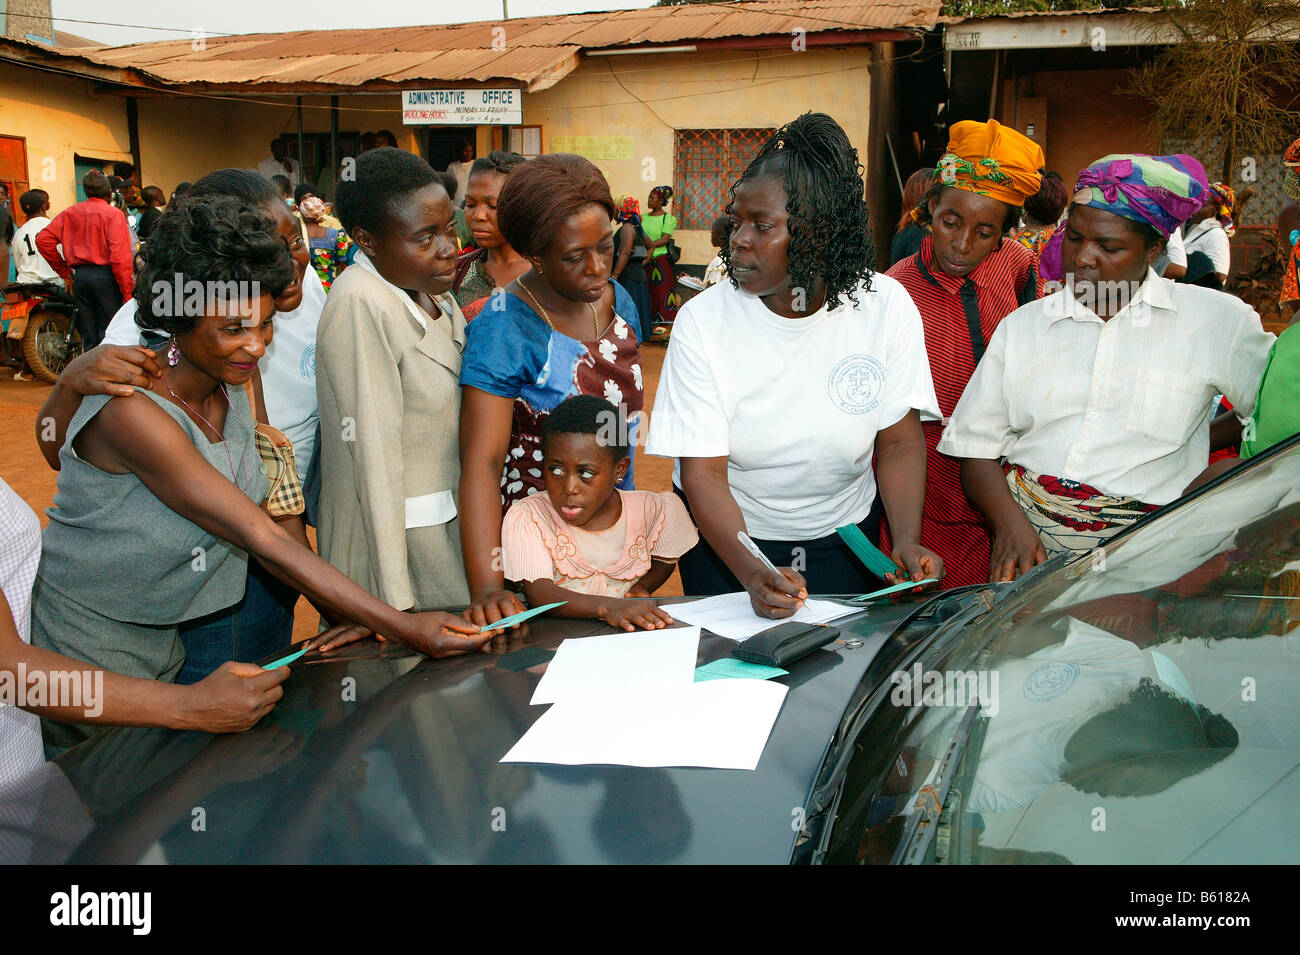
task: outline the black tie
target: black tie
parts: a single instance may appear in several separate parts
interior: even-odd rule
[[[960,292],[960,296],[970,333],[973,353],[976,366],[981,359],[986,349],[982,331],[977,296],[976,284],[968,277],[962,286]]]

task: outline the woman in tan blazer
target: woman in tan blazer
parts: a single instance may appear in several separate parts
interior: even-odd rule
[[[359,249],[354,264],[333,285],[318,329],[316,371],[321,420],[322,486],[318,542],[321,555],[357,583],[397,608],[423,609],[467,604],[469,596],[461,555],[457,514],[459,377],[466,336],[464,319],[451,293],[457,250],[453,208],[436,172],[419,157],[390,147],[367,152],[356,159],[355,180],[340,182],[336,205],[340,218]]]

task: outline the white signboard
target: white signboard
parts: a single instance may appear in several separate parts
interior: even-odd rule
[[[462,125],[501,124],[516,125],[522,122],[521,90],[515,89],[442,89],[438,90],[408,90],[402,92],[403,124],[408,125]]]

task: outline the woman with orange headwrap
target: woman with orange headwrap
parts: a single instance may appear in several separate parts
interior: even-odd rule
[[[927,448],[927,476],[922,538],[941,557],[948,572],[941,586],[951,587],[986,581],[992,544],[982,515],[969,504],[962,487],[959,462],[935,452],[941,434],[995,329],[1005,316],[1038,295],[1035,253],[1005,236],[1017,226],[1024,201],[1038,193],[1045,157],[1039,145],[993,120],[985,122],[963,121],[951,126],[948,150],[937,165],[938,180],[918,209],[919,218],[931,228],[919,252],[897,263],[887,273],[905,286],[921,313],[933,381],[944,421],[922,422]]]

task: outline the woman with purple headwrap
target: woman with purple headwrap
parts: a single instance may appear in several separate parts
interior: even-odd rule
[[[1110,155],[1081,172],[1066,222],[1044,248],[1041,265],[1043,277],[1064,282],[1062,290],[1017,309],[999,325],[938,446],[938,452],[962,459],[963,487],[993,529],[990,580],[1008,580],[1059,553],[1085,553],[1153,510],[1176,499],[1205,468],[1210,442],[1207,424],[1215,395],[1225,394],[1239,415],[1250,415],[1273,336],[1263,331],[1258,315],[1240,300],[1222,293],[1161,278],[1150,268],[1172,230],[1204,204],[1207,187],[1202,167],[1189,156]]]

